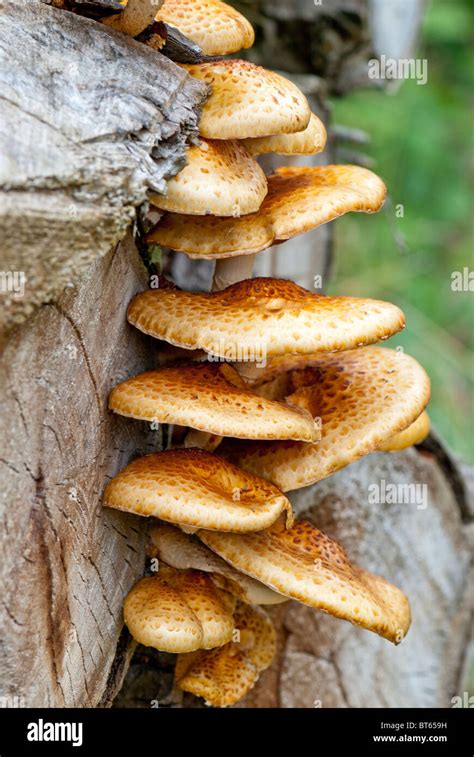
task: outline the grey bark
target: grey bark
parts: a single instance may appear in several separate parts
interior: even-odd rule
[[[1,696],[22,696],[27,706],[93,706],[110,697],[120,683],[128,645],[123,645],[118,658],[114,660],[122,626],[122,598],[144,569],[143,524],[120,513],[102,509],[101,496],[106,483],[131,457],[160,447],[160,433],[150,431],[148,425],[114,416],[107,412],[107,395],[114,384],[154,365],[155,345],[126,323],[126,307],[133,294],[146,287],[145,271],[130,238],[89,267],[78,286],[65,292],[56,302],[42,307],[17,339],[8,341],[1,367],[2,404],[0,418],[3,447],[0,462],[2,489],[0,502],[2,563],[1,572],[2,587],[0,656]]]
[[[1,333],[32,314],[37,306],[56,297],[66,285],[77,280],[91,262],[108,252],[124,235],[148,189],[164,192],[165,180],[183,167],[186,140],[196,135],[200,107],[208,89],[162,55],[140,43],[93,20],[47,6],[37,0],[1,0],[0,47],[2,118],[0,122],[0,232],[2,239],[2,271],[23,271],[27,278],[24,297],[2,294]]]

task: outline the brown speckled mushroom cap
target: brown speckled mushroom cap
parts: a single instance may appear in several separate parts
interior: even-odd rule
[[[258,211],[267,193],[267,182],[264,172],[257,162],[238,141],[202,140],[201,145],[190,147],[187,152],[187,164],[179,174],[168,181],[166,195],[150,194],[150,202],[160,209],[176,213],[201,215],[212,214],[218,216],[239,216]]]
[[[156,243],[187,254],[190,258],[223,258],[256,253],[269,247],[275,243],[287,240],[328,222],[348,212],[376,212],[382,207],[386,194],[386,188],[382,180],[369,170],[358,166],[346,165],[334,165],[314,167],[280,167],[268,179],[268,193],[258,211],[239,218],[223,218],[211,216],[197,216],[168,213],[146,236],[146,243]]]
[[[265,369],[270,380],[265,384],[259,379],[260,387],[256,390],[267,398],[285,396],[288,402],[304,407],[315,417],[320,417],[322,437],[316,445],[297,442],[251,442],[223,441],[218,452],[241,467],[274,483],[284,492],[309,485],[326,477],[379,447],[385,441],[412,423],[422,412],[429,400],[430,386],[428,377],[417,361],[402,352],[376,347],[367,347],[339,353],[318,355],[305,359],[298,356],[277,358],[281,373],[275,375],[272,363]]]
[[[150,528],[151,544],[149,550],[150,556],[157,557],[165,563],[177,569],[193,569],[203,571],[209,574],[216,585],[247,603],[259,605],[271,605],[286,602],[288,598],[274,591],[260,582],[234,569],[195,537],[186,534],[178,528],[166,523],[161,523]]]
[[[189,363],[166,367],[140,374],[116,386],[109,395],[109,408],[119,414],[143,420],[187,426],[215,435],[249,439],[296,439],[316,442],[320,437],[320,432],[310,413],[303,408],[292,407],[284,402],[267,400],[258,396],[246,385],[233,367],[224,363],[206,363]]]
[[[404,316],[400,309],[389,303],[370,299],[326,296],[308,291],[290,281],[268,278],[258,278],[241,281],[215,293],[198,293],[165,288],[145,291],[135,296],[128,309],[128,320],[143,332],[181,347],[200,349],[219,357],[234,360],[242,359],[236,349],[237,344],[245,358],[258,362],[259,351],[267,358],[288,353],[301,354],[349,349],[388,338],[403,328],[405,324]],[[260,364],[256,370],[258,375],[265,375],[266,371]]]
[[[286,134],[304,130],[309,123],[311,112],[306,98],[296,85],[279,74],[249,62],[237,59],[231,59],[197,64],[182,64],[190,75],[211,85],[211,94],[204,104],[199,125],[200,134],[204,137],[212,139],[241,139],[279,134]]]
[[[224,559],[236,568],[296,600],[372,631],[396,643],[402,640],[410,626],[410,610],[408,600],[400,590],[380,577],[353,565],[340,545],[306,521],[296,521],[291,530],[285,530],[280,524],[276,524],[270,529],[251,535],[238,535],[198,531],[198,536]]]
[[[427,412],[423,411],[417,419],[405,429],[399,432],[390,438],[378,447],[377,451],[384,451],[389,452],[402,450],[408,447],[421,443],[428,435],[430,431],[430,420]]]
[[[241,700],[253,686],[258,679],[260,672],[270,665],[276,650],[276,634],[272,623],[263,610],[238,602],[234,617],[235,626],[239,631],[239,640],[228,643],[217,650],[180,655],[177,660],[175,673],[176,684],[183,690],[204,698],[207,704],[217,707],[227,707]]]
[[[141,579],[131,590],[125,599],[124,608],[124,620],[134,638],[142,644],[164,651],[175,653],[189,652],[198,649],[208,649],[228,643],[232,637],[234,626],[232,607],[206,574],[196,571],[175,572],[162,566],[158,575]]]
[[[157,14],[156,19],[174,26],[191,40],[200,46],[204,53],[208,55],[225,55],[237,52],[241,49],[251,47],[254,41],[254,33],[251,25],[244,16],[229,5],[219,0],[165,0]]]
[[[257,156],[262,154],[273,153],[290,156],[291,155],[310,155],[319,153],[323,151],[326,145],[327,135],[325,127],[321,120],[312,112],[308,126],[302,131],[295,133],[270,136],[243,140],[242,143],[250,155]]]
[[[267,528],[285,511],[288,525],[292,522],[291,505],[285,496],[273,485],[240,469],[221,458],[199,449],[179,449],[155,453],[137,458],[109,482],[104,493],[104,504],[110,507],[143,516],[152,516],[193,529],[202,528],[243,532]]]

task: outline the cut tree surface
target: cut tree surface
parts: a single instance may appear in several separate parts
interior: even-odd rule
[[[187,139],[195,136],[200,107],[207,94],[206,86],[188,76],[184,70],[147,46],[90,19],[31,0],[1,0],[0,45],[2,116],[0,123],[0,233],[2,237],[2,271],[22,271],[27,276],[24,297],[2,294],[1,332],[30,315],[36,306],[57,296],[68,283],[75,282],[93,260],[107,253],[123,236],[148,188],[163,193],[166,179],[176,174],[183,166]]]
[[[17,340],[11,340],[4,353],[0,378],[2,389],[1,435],[4,442],[0,465],[2,488],[0,503],[1,533],[0,539],[2,600],[0,624],[3,632],[0,644],[1,696],[24,696],[25,706],[95,706],[110,699],[116,690],[127,655],[127,645],[121,635],[123,597],[143,572],[145,550],[144,533],[135,519],[102,507],[101,494],[108,480],[136,454],[150,452],[157,448],[160,436],[142,424],[107,413],[107,395],[114,384],[143,369],[153,367],[153,344],[126,323],[126,306],[131,297],[145,285],[145,271],[130,240],[89,267],[78,288],[69,291],[56,303],[42,307]]]

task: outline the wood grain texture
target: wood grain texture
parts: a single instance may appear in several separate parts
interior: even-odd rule
[[[107,413],[107,396],[112,385],[155,364],[155,345],[126,323],[126,307],[133,294],[146,286],[145,271],[130,238],[90,267],[77,288],[70,289],[55,303],[43,307],[5,350],[0,370],[2,391],[1,426],[2,448],[0,464],[2,487],[0,503],[1,594],[0,623],[2,634],[0,644],[1,696],[24,696],[26,706],[94,706],[115,694],[126,660],[128,643],[122,643],[116,658],[116,647],[122,632],[122,599],[144,568],[144,521],[101,507],[101,495],[107,481],[135,455],[160,448],[160,434],[142,423]]]
[[[188,76],[185,71],[154,50],[91,19],[46,5],[38,0],[0,0],[0,43],[2,118],[0,122],[0,233],[2,240],[2,271],[23,271],[27,278],[25,295],[19,298],[2,294],[1,332],[31,315],[39,304],[54,299],[68,283],[76,281],[92,261],[105,254],[121,239],[135,215],[135,207],[145,200],[148,188],[163,193],[166,178],[176,174],[184,164],[186,140],[196,137],[199,111],[208,89]]]

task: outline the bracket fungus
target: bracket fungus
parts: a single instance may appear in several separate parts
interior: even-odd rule
[[[312,155],[322,152],[326,146],[327,134],[324,124],[313,112],[307,127],[302,131],[290,134],[283,134],[245,139],[241,141],[250,155],[256,156],[271,153],[289,156],[298,155]]]
[[[145,237],[145,243],[156,243],[194,258],[216,260],[212,292],[183,292],[160,275],[158,288],[138,294],[128,306],[128,321],[140,330],[173,346],[173,360],[181,349],[187,362],[171,364],[126,380],[111,390],[109,408],[128,417],[177,425],[183,447],[136,458],[106,485],[104,505],[138,515],[162,519],[150,529],[149,555],[159,559],[159,574],[138,581],[123,604],[125,621],[135,639],[144,644],[177,654],[176,685],[218,707],[233,705],[248,692],[275,655],[276,631],[261,606],[294,600],[352,622],[398,644],[410,626],[410,607],[405,594],[386,580],[351,563],[342,547],[307,521],[295,521],[290,503],[283,492],[316,482],[372,451],[401,449],[422,440],[428,432],[429,379],[415,360],[398,351],[366,346],[394,335],[406,326],[404,315],[396,305],[366,298],[333,297],[312,293],[290,281],[267,278],[251,279],[254,254],[352,212],[377,212],[387,196],[384,182],[368,169],[351,165],[280,167],[267,178],[255,159],[260,154],[313,155],[325,149],[327,131],[296,84],[281,75],[240,59],[215,60],[253,44],[254,32],[248,20],[220,0],[167,0],[155,6],[151,25],[152,0],[129,0],[124,12],[103,21],[174,58],[188,74],[210,85],[199,122],[201,143],[188,147],[186,167],[168,182],[166,195],[150,194],[151,203],[160,211],[160,220]],[[219,455],[189,446],[218,446]]]
[[[307,521],[297,520],[289,531],[278,522],[271,528],[255,534],[241,535],[199,531],[198,536],[208,546],[235,568],[293,599],[374,632],[395,643],[401,642],[408,630],[411,618],[408,600],[400,590],[382,578],[352,564],[341,546]]]
[[[288,500],[274,485],[242,470],[221,458],[199,449],[179,449],[154,453],[135,459],[107,484],[104,495],[104,502],[106,506],[143,516],[152,516],[193,529],[203,528],[223,531],[232,530],[239,532],[264,529],[272,524],[285,512],[287,526],[291,525],[293,518],[291,506]]]
[[[180,689],[204,698],[207,704],[216,707],[226,707],[236,703],[248,693],[257,681],[260,673],[270,665],[276,652],[276,634],[272,622],[263,610],[238,602],[234,615],[235,626],[238,631],[238,640],[227,644],[209,652],[203,651],[178,656],[175,671],[175,681]]]
[[[287,602],[288,598],[274,591],[260,582],[236,570],[208,548],[194,536],[186,534],[177,527],[165,523],[161,523],[150,528],[150,540],[149,555],[157,558],[172,567],[180,570],[191,569],[207,572],[217,586],[247,603],[257,605],[272,605]]]
[[[398,451],[414,445],[420,444],[427,437],[430,432],[430,420],[427,412],[423,411],[415,421],[406,428],[391,437],[378,447],[377,451]]]
[[[228,4],[217,0],[165,0],[156,16],[156,21],[162,21],[176,27],[191,40],[200,46],[206,55],[227,55],[252,46],[254,39],[254,32],[252,27],[245,17]]]
[[[211,93],[203,107],[199,127],[201,136],[212,139],[241,139],[261,137],[278,134],[287,134],[305,130],[309,123],[311,112],[306,98],[297,86],[287,78],[252,63],[238,59],[221,60],[198,64],[183,64],[190,75],[203,81],[211,86]]]
[[[237,342],[243,355],[254,356],[254,362],[258,362],[259,350],[268,358],[281,355],[346,350],[388,338],[404,328],[405,320],[401,309],[389,303],[363,298],[327,296],[311,292],[290,281],[270,278],[257,278],[238,282],[219,292],[205,293],[182,291],[176,288],[161,288],[142,292],[135,296],[128,308],[128,320],[143,332],[177,346],[192,349],[200,349],[217,358],[238,361],[241,356],[234,351]],[[265,375],[266,369],[259,365],[257,375]]]
[[[348,212],[376,212],[382,207],[386,194],[386,187],[380,178],[367,169],[358,166],[344,165],[311,167],[280,167],[268,179],[268,193],[258,211],[238,218],[209,216],[198,216],[169,213],[153,227],[146,237],[147,243],[157,243],[174,250],[183,252],[192,258],[222,258],[256,253],[269,247],[275,243],[287,240],[332,220]]]
[[[429,401],[430,385],[426,373],[412,357],[398,351],[376,347],[366,347],[338,353],[317,355],[310,358],[289,356],[277,360],[279,372],[270,364],[268,368],[269,381],[265,384],[260,377],[258,392],[267,397],[286,397],[287,401],[305,408],[321,420],[322,438],[317,444],[284,441],[270,442],[242,442],[227,440],[219,447],[219,453],[244,469],[274,483],[284,492],[315,483],[372,451],[416,420]]]
[[[188,426],[210,434],[248,439],[295,439],[316,442],[320,437],[320,430],[308,410],[260,397],[248,387],[234,368],[226,363],[210,363],[206,362],[169,366],[141,374],[125,381],[114,388],[109,397],[109,408],[119,414],[143,420]]]
[[[175,653],[191,652],[197,649],[209,649],[225,644],[231,640],[234,628],[233,613],[235,604],[230,597],[216,587],[207,574],[197,571],[175,571],[166,566],[161,566],[158,575],[141,579],[129,592],[124,603],[124,620],[132,636],[140,643],[164,651]]]
[[[191,146],[187,152],[187,165],[178,175],[168,181],[166,195],[150,194],[150,202],[159,209],[175,213],[202,215],[211,214],[218,216],[240,216],[258,211],[267,193],[267,182],[263,170],[242,144],[235,140],[203,140],[200,145]]]

